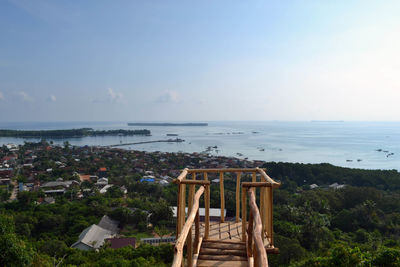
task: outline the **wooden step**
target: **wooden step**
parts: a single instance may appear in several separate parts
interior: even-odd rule
[[[205,239],[207,240],[203,240],[203,242],[218,243],[236,244],[241,244],[245,245],[245,242],[233,240],[226,240],[210,239]]]
[[[206,248],[202,247],[200,251],[200,255],[231,255],[242,256],[246,256],[247,254],[246,250],[244,249],[229,249],[211,248]]]
[[[199,254],[198,259],[200,260],[204,260],[221,261],[246,261],[247,263],[247,257],[243,256],[229,255],[205,255]]]
[[[246,249],[246,247],[245,243],[238,242],[234,243],[222,242],[215,242],[203,241],[202,246],[203,248],[207,248],[224,249],[231,249],[235,250]]]
[[[198,267],[247,267],[248,265],[247,261],[227,261],[223,262],[219,261],[203,260],[199,260],[197,264]]]

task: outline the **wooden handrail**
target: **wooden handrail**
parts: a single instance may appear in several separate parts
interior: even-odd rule
[[[187,169],[188,173],[193,173],[193,172],[197,173],[210,172],[218,173],[223,172],[254,172],[260,170],[267,170],[264,168],[211,168],[209,169]]]
[[[185,168],[181,173],[176,179],[178,182],[182,181],[185,177],[186,179],[186,177],[188,173],[188,168]]]
[[[258,168],[256,168],[257,170],[265,180],[267,182],[271,183],[273,188],[277,188],[280,187],[281,183],[279,183],[275,181],[270,177],[266,174],[264,169],[256,167]]]
[[[174,259],[172,265],[172,267],[180,267],[182,263],[183,259],[183,248],[185,243],[188,236],[188,234],[191,229],[199,209],[199,200],[205,189],[202,185],[197,191],[194,197],[193,204],[190,213],[187,218],[186,222],[175,244],[174,251]]]
[[[253,251],[252,255],[256,254],[257,262],[257,266],[262,267],[267,267],[268,263],[266,251],[263,243],[262,236],[262,223],[260,215],[258,208],[256,204],[256,199],[253,190],[248,190],[249,199],[250,213],[250,220],[249,218],[248,232],[253,234],[247,238],[254,238],[255,251]],[[248,241],[247,244],[251,243],[251,241]],[[253,221],[255,223],[249,223]],[[250,248],[247,249],[250,250]]]
[[[243,182],[242,185],[242,187],[272,187],[272,184],[268,182]]]
[[[189,184],[194,185],[192,184],[199,185],[210,185],[210,181],[198,180],[187,180],[185,179],[180,181],[176,179],[174,179],[173,182],[176,183],[185,184]]]

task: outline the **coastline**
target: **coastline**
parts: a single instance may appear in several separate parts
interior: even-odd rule
[[[123,143],[143,143],[131,146],[127,145],[122,148],[129,150],[176,152],[200,153],[210,147],[218,147],[211,150],[211,155],[218,155],[256,160],[283,162],[318,163],[326,162],[337,166],[364,169],[384,169],[388,170],[400,168],[400,136],[396,134],[400,129],[400,123],[348,122],[339,123],[287,122],[209,122],[209,127],[147,127],[151,132],[151,139],[147,136],[95,136],[53,139],[46,136],[47,140],[61,145],[66,141],[73,145],[82,146],[105,146]],[[87,122],[63,123],[44,123],[40,124],[32,123],[13,125],[5,123],[0,123],[0,128],[34,130],[57,129],[65,129],[89,127],[100,131],[120,129],[129,130],[141,129],[141,127],[135,127],[127,126],[126,122]],[[26,141],[40,142],[40,138],[22,138],[0,137],[0,144],[6,144],[11,143],[22,144]],[[164,140],[167,134],[173,134],[186,141],[181,143],[144,143],[150,140]],[[378,152],[379,148],[383,152]]]

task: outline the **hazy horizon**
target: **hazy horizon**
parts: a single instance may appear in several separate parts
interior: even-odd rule
[[[400,2],[353,1],[337,2],[297,1],[284,2],[256,1],[247,2],[207,1],[192,3],[177,1],[87,1],[81,2],[37,0],[7,0],[0,3],[0,122],[115,121],[326,121],[399,121],[400,111],[397,103],[400,98],[400,16]]]

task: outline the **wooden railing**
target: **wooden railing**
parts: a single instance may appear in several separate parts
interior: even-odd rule
[[[199,201],[201,197],[205,190],[204,186],[201,186],[196,193],[193,200],[193,205],[191,206],[191,210],[186,221],[182,230],[175,244],[174,253],[174,260],[172,266],[175,267],[179,267],[183,265],[183,248],[186,242],[188,243],[187,246],[188,266],[193,266],[193,256],[199,253],[202,239],[200,236],[200,232]],[[194,241],[195,253],[193,253],[192,236],[192,226],[195,221],[195,239]]]
[[[250,183],[242,183],[243,190],[243,194],[246,195],[246,190],[249,197],[249,202],[250,210],[249,219],[246,232],[247,232],[246,241],[247,254],[249,262],[249,266],[262,267],[268,267],[267,255],[264,243],[263,232],[263,227],[259,210],[256,203],[256,199],[254,191],[250,187],[259,187],[263,188],[271,184],[263,182],[252,182]],[[267,241],[267,246],[269,246],[268,239]]]
[[[210,187],[209,174],[219,174],[220,204],[220,222],[224,223],[225,219],[224,213],[225,209],[224,178],[225,173],[232,173],[236,174],[236,201],[235,220],[237,223],[242,221],[242,241],[246,242],[247,210],[247,203],[246,194],[248,186],[245,181],[241,183],[242,175],[247,173],[251,173],[251,183],[257,183],[257,185],[253,185],[252,191],[256,194],[256,188],[259,188],[260,195],[259,197],[260,207],[258,215],[261,221],[261,237],[263,242],[266,239],[268,245],[265,247],[268,251],[275,252],[273,236],[273,215],[272,200],[273,189],[279,187],[281,183],[277,183],[266,174],[265,169],[259,168],[234,168],[212,169],[189,169],[185,168],[182,172],[174,181],[178,186],[177,218],[176,231],[177,241],[175,247],[176,252],[174,260],[174,264],[179,263],[177,266],[183,262],[179,249],[183,249],[184,244],[186,241],[187,253],[187,266],[192,266],[197,250],[200,246],[202,238],[208,239],[210,230]],[[196,185],[203,189],[204,193],[205,221],[204,219],[204,237],[195,237],[194,245],[192,238],[192,228],[193,222],[189,221],[193,213],[197,223],[198,216],[198,202],[196,211],[194,211],[195,207],[196,199],[194,195]],[[186,210],[186,202],[189,209],[187,219],[185,224]],[[188,200],[186,201],[186,187],[189,186]],[[250,213],[254,220],[255,213],[251,211],[251,205],[250,204]],[[188,234],[183,231],[188,229]],[[196,194],[200,192],[200,188]],[[199,176],[202,175],[202,180]]]

